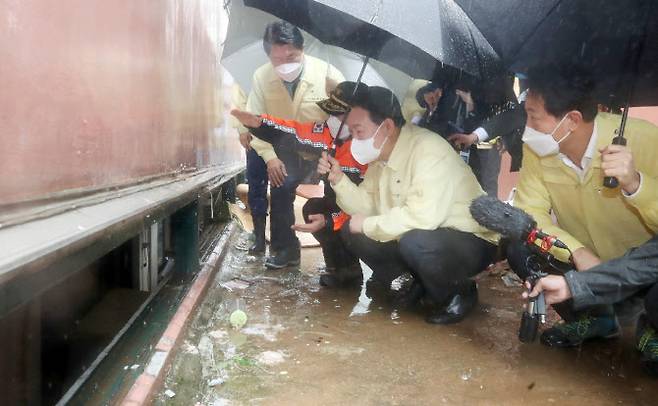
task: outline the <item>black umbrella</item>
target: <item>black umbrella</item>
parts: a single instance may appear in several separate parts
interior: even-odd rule
[[[402,4],[396,0],[243,0],[246,6],[257,8],[283,19],[306,31],[324,43],[337,46],[364,55],[366,60],[356,82],[360,83],[369,58],[374,58],[400,70],[415,78],[431,79],[439,75],[459,78],[462,72],[481,79],[496,71],[499,65],[496,53],[458,5],[452,0],[416,0]],[[346,116],[340,126],[340,132],[346,120]]]
[[[577,66],[590,72],[596,83],[595,95],[599,101],[609,106],[625,106],[618,135],[612,143],[625,145],[624,130],[630,106],[658,104],[658,15],[658,7],[655,0],[545,0],[539,1],[517,0],[456,0],[481,31],[500,56],[504,65],[514,72],[525,72],[530,66],[554,63]],[[616,187],[617,181],[613,178],[605,178],[604,186]]]
[[[398,0],[244,0],[245,5],[257,8],[277,16],[305,30],[326,44],[334,45],[378,60],[398,69],[415,78],[431,79],[438,73],[452,72],[456,74],[462,71],[476,77],[484,77],[497,68],[498,57],[493,49],[459,6],[452,0],[416,0],[402,3]]]
[[[531,66],[553,63],[576,65],[590,72],[597,83],[597,97],[603,104],[622,106],[628,102],[632,105],[653,105],[658,103],[658,70],[654,68],[658,62],[658,7],[655,0],[488,0],[455,0],[479,29],[501,58],[503,65],[514,72],[525,72]],[[630,87],[634,87],[632,98],[628,98]],[[638,55],[641,47],[643,53]]]

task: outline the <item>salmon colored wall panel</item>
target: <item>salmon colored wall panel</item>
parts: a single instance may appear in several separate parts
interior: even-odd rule
[[[235,136],[217,128],[224,120],[222,70],[219,64],[221,39],[225,33],[227,20],[221,1],[211,0],[93,0],[0,0],[0,174],[0,205],[41,197],[64,190],[128,183],[137,178],[171,171],[181,167],[196,167],[242,160]]]
[[[652,123],[658,127],[658,107],[636,107],[629,110],[629,115],[633,117],[640,118],[648,121]]]

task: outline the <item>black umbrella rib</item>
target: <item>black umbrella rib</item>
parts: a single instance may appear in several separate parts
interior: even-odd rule
[[[483,69],[485,64],[485,60],[479,52],[479,48],[475,39],[474,30],[476,31],[480,38],[487,40],[485,36],[479,28],[474,24],[470,24],[472,25],[467,25],[469,35],[474,46],[474,50],[476,58],[479,71],[479,76],[484,79],[487,72]],[[455,2],[456,7],[462,10],[462,11],[467,18],[471,18],[468,13],[460,3]],[[502,66],[502,55],[495,49],[489,44],[501,63]],[[444,63],[439,61],[442,65]]]
[[[645,23],[643,27],[642,34],[636,46],[633,62],[631,67],[632,71],[632,77],[630,80],[627,99],[622,116],[618,136],[622,139],[624,136],[625,128],[631,102],[635,91],[637,75],[639,74],[639,68],[640,60],[644,51],[646,41],[649,22],[652,8],[652,4],[650,0],[646,1],[647,9],[645,19]]]
[[[412,26],[410,33],[399,29],[398,25],[386,26],[387,1],[394,7],[398,4],[395,0],[370,0],[367,9],[363,9],[360,3],[365,0],[346,0],[342,2],[315,0],[243,0],[246,6],[254,7],[288,21],[311,34],[323,43],[336,46],[377,59],[414,77],[429,79],[439,70],[439,66],[446,66],[440,70],[463,71],[476,77],[481,69],[473,65],[472,51],[456,49],[451,43],[442,44],[437,41],[426,41]],[[490,52],[493,59],[499,59],[494,50],[480,49],[480,58],[487,58]],[[468,31],[460,25],[457,29],[466,41],[468,41]],[[458,56],[444,55],[447,51],[461,52]],[[479,30],[477,26],[470,34],[476,38]],[[423,24],[419,21],[419,30]],[[393,8],[392,12],[400,12]]]
[[[480,78],[485,79],[486,75],[486,73],[484,70],[484,64],[483,59],[478,51],[478,47],[474,46],[475,57],[476,57],[478,69],[480,70],[479,74]],[[475,38],[471,29],[469,27],[469,34],[472,42],[475,44]]]

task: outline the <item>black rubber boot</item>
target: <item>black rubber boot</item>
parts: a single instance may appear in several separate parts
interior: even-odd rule
[[[265,253],[265,236],[266,216],[261,216],[255,217],[255,215],[252,219],[254,224],[254,228],[253,233],[255,237],[254,243],[250,246],[248,251],[250,255],[255,255],[253,256],[262,255]]]

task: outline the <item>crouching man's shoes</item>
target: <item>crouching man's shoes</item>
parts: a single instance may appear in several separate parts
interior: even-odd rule
[[[478,302],[478,294],[476,285],[473,281],[467,288],[454,295],[449,301],[445,308],[443,308],[429,315],[426,319],[427,322],[433,324],[451,324],[460,322],[462,320],[474,309]]]
[[[550,347],[557,347],[562,348],[578,346],[588,340],[603,338],[614,338],[620,335],[620,330],[615,316],[594,317],[590,316],[585,316],[574,322],[557,324],[543,332],[540,338],[541,343]]]
[[[288,248],[277,251],[276,253],[268,257],[265,263],[265,266],[270,269],[281,269],[290,266],[295,266],[300,264],[300,250],[298,246],[294,248]]]
[[[353,275],[349,277],[340,277],[334,274],[326,273],[320,276],[320,280],[319,282],[321,286],[329,288],[348,288],[357,287],[361,285],[362,281],[362,275]]]
[[[410,286],[397,294],[393,302],[393,308],[401,310],[410,309],[414,306],[424,297],[425,291],[421,283],[414,279]]]
[[[322,274],[319,281],[321,286],[329,288],[347,288],[361,286],[362,282],[362,270],[360,265],[358,262],[349,266],[339,267],[332,271]]]
[[[644,314],[639,317],[636,336],[637,338],[637,348],[641,353],[640,361],[644,370],[650,375],[654,377],[658,377],[658,332],[649,323],[645,315]]]

